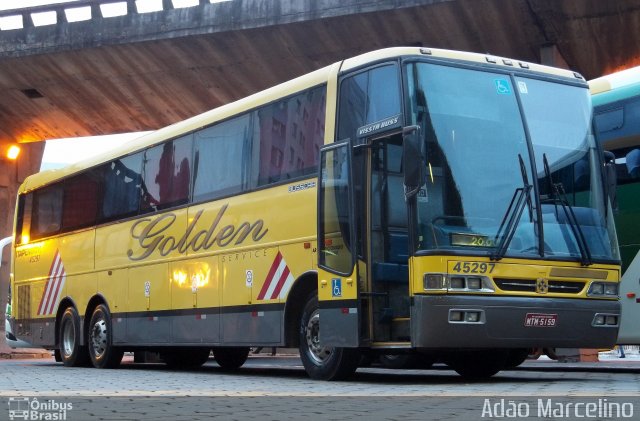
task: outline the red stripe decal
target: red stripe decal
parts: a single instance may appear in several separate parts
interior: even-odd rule
[[[43,310],[43,305],[46,301],[51,289],[52,277],[54,270],[54,266],[55,268],[58,261],[59,255],[59,251],[57,251],[52,262],[48,276],[38,310],[38,315],[42,315]],[[46,309],[46,304],[45,307]]]
[[[259,294],[257,298],[259,300],[263,300],[270,285],[273,280],[276,271],[282,259],[282,256],[280,252],[278,252],[271,267]]]
[[[61,260],[58,254],[58,263],[52,278],[52,283],[47,299],[45,306],[43,310],[44,314],[49,314],[53,312],[53,308],[57,297],[57,292],[59,291],[61,283],[61,278],[64,274],[64,268]]]
[[[290,273],[289,267],[285,265],[284,269],[276,287],[270,299],[274,299],[278,297],[281,290]]]
[[[61,273],[59,273],[58,277],[57,277],[55,285],[55,289],[51,297],[49,309],[48,308],[47,314],[52,314],[56,303],[59,292],[60,292],[63,281],[63,277],[66,276],[64,269],[61,264]]]

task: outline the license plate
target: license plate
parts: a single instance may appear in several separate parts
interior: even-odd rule
[[[557,323],[557,314],[527,313],[525,318],[524,325],[526,327],[555,327]]]

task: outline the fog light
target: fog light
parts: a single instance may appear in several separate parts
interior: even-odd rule
[[[450,288],[453,289],[464,289],[465,287],[465,279],[461,277],[452,277],[450,280]]]
[[[595,316],[593,324],[597,326],[601,326],[605,324],[605,316],[599,314]]]
[[[432,273],[428,273],[424,275],[423,281],[424,289],[427,290],[440,290],[444,289],[445,277],[443,274]]]
[[[470,289],[481,289],[482,283],[480,278],[474,277],[471,277],[467,278],[467,288]]]
[[[449,317],[450,321],[459,322],[463,320],[463,312],[457,311],[451,311]]]
[[[611,315],[607,315],[605,319],[605,324],[608,325],[614,326],[618,324],[617,321],[617,316]]]
[[[478,312],[466,312],[466,321],[469,322],[473,322],[471,323],[478,322],[480,319],[480,313]]]

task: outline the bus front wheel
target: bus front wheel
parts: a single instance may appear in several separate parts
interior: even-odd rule
[[[320,345],[320,324],[318,300],[314,290],[307,300],[301,315],[299,337],[299,349],[301,359],[307,373],[312,379],[323,380],[341,380],[346,378],[354,373],[358,366],[361,358],[360,353],[357,349],[349,348],[329,347]]]
[[[186,349],[170,349],[160,352],[160,358],[169,368],[181,369],[196,368],[205,364],[209,359],[211,352],[210,348],[188,348]]]
[[[113,346],[113,333],[110,313],[108,309],[104,304],[100,304],[95,309],[92,315],[89,326],[88,345],[91,361],[96,368],[117,368],[120,364],[123,357],[123,349]]]
[[[447,364],[463,377],[473,379],[479,379],[488,378],[496,374],[500,371],[505,368],[509,355],[509,351],[505,349],[487,349],[485,350],[473,350],[457,352],[448,359]]]
[[[80,320],[77,311],[74,307],[67,307],[60,320],[59,331],[59,347],[61,359],[64,365],[68,367],[85,367],[89,365],[89,355],[86,347],[80,345]]]

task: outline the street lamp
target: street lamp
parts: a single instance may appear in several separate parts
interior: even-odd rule
[[[13,145],[8,148],[6,155],[7,159],[12,160],[16,160],[20,153],[20,147],[16,145]]]

